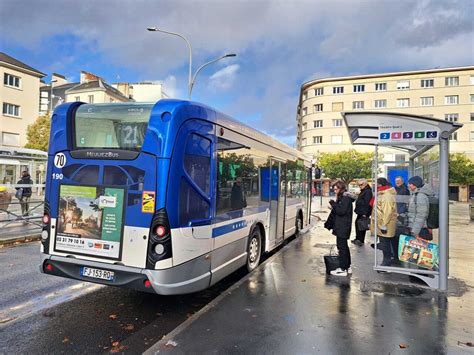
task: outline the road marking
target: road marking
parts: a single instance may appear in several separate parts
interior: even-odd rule
[[[82,282],[70,286],[64,289],[56,290],[47,294],[34,298],[30,300],[5,309],[0,309],[0,329],[13,322],[22,319],[39,312],[57,305],[77,298],[87,294],[98,290],[105,286],[83,282]]]

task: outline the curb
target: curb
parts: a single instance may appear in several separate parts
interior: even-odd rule
[[[158,353],[162,350],[171,348],[168,342],[172,342],[172,339],[182,332],[203,315],[215,307],[225,298],[251,278],[253,273],[274,259],[279,254],[290,245],[289,244],[285,244],[262,263],[252,272],[248,274],[224,291],[210,302],[179,325],[160,340],[154,344],[143,353],[145,355],[153,355]],[[302,237],[315,226],[310,224],[308,227],[301,231],[300,237]]]
[[[25,243],[39,240],[41,239],[41,235],[40,233],[37,233],[33,234],[15,237],[11,237],[4,239],[0,239],[0,246],[5,247],[3,246],[8,246],[13,245],[19,243]]]

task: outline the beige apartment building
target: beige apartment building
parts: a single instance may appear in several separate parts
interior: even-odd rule
[[[474,160],[474,66],[446,68],[368,75],[364,75],[318,79],[304,83],[301,88],[297,116],[297,148],[303,152],[317,157],[319,153],[344,151],[351,148],[349,136],[340,113],[344,111],[366,110],[405,113],[420,115],[462,123],[464,126],[451,136],[450,152],[465,152]],[[385,155],[386,160],[404,160],[393,150],[393,155]],[[358,150],[373,151],[373,147],[357,146]]]
[[[3,80],[3,85],[0,86],[0,99],[2,107],[2,118],[0,122],[0,146],[23,147],[27,142],[27,126],[33,123],[39,117],[39,102],[40,80],[45,74],[14,58],[4,53],[0,52],[0,75]]]

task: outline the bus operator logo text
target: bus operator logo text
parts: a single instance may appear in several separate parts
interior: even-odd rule
[[[119,154],[115,152],[97,152],[87,151],[86,154],[88,158],[118,158],[119,156]]]

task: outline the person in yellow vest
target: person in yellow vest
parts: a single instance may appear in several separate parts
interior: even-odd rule
[[[372,235],[375,235],[375,229],[380,242],[379,244],[383,254],[383,260],[381,264],[383,266],[391,266],[391,240],[396,234],[397,213],[396,194],[396,190],[394,189],[386,178],[377,178],[377,206],[374,208],[375,197],[372,198],[371,203],[372,208],[371,229]],[[377,228],[375,228],[375,214],[377,214]]]

